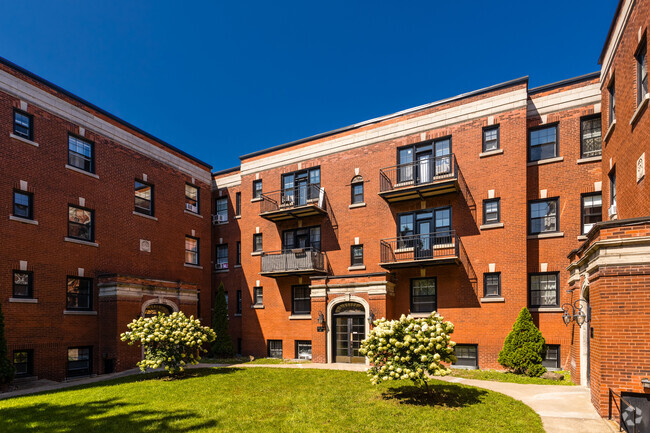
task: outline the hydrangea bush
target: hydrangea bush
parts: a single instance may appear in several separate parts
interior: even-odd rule
[[[137,342],[144,347],[144,359],[137,364],[143,372],[148,368],[156,369],[164,366],[165,370],[171,374],[184,371],[184,367],[189,364],[198,364],[201,352],[207,352],[203,345],[214,340],[216,336],[215,332],[208,327],[204,326],[192,316],[188,317],[182,312],[175,312],[170,315],[159,314],[154,317],[145,318],[141,317],[132,321],[127,326],[129,330],[121,334],[121,339],[131,345]]]
[[[449,321],[445,322],[442,316],[434,312],[429,317],[419,318],[403,315],[397,320],[380,319],[374,322],[375,326],[370,332],[367,338],[362,342],[361,353],[369,358],[371,366],[368,373],[373,384],[377,384],[382,381],[395,380],[411,380],[418,386],[423,386],[428,389],[427,380],[429,376],[443,376],[449,374],[450,370],[442,363],[455,363],[454,348],[455,344],[450,338],[455,326]]]

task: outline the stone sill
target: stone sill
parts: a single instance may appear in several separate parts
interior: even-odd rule
[[[99,176],[95,174],[78,168],[67,164],[65,166],[66,170],[67,169],[96,179],[99,179]]]
[[[348,267],[348,271],[366,270],[366,266],[364,265],[354,265],[356,266],[352,266]]]
[[[565,159],[564,158],[560,156],[560,157],[549,158],[541,160],[529,162],[528,161],[527,166],[536,166],[549,164],[554,163],[561,162]]]
[[[263,251],[260,251],[256,252],[251,252],[251,256],[259,256],[263,254]]]
[[[203,269],[203,266],[197,265],[192,264],[184,263],[184,267],[192,268],[197,269]]]
[[[27,224],[37,225],[39,224],[37,220],[32,220],[25,218],[19,217],[12,215],[10,215],[9,218],[10,220]]]
[[[64,310],[63,313],[64,315],[68,315],[89,316],[97,316],[97,311],[92,311],[78,310],[80,311],[74,310]]]
[[[479,227],[480,230],[487,230],[499,228],[503,228],[505,224],[501,223],[492,223],[490,224],[484,224]]]
[[[240,317],[243,315],[240,313],[236,313],[232,316],[236,317]]]
[[[492,156],[502,154],[504,153],[503,149],[497,149],[493,150],[480,153],[479,154],[479,158],[483,158]]]
[[[352,209],[357,208],[366,207],[366,203],[364,202],[362,203],[357,203],[349,205],[349,209]]]
[[[97,247],[99,246],[98,243],[94,242],[77,239],[68,237],[64,237],[64,241],[67,242],[75,243],[77,244],[90,246]]]
[[[251,199],[251,203],[262,201],[264,199],[261,197],[257,198],[253,198]]]
[[[289,320],[311,320],[311,315],[306,315],[302,314],[304,315],[291,315],[289,316]]]
[[[450,365],[450,368],[454,369],[465,370],[477,370],[480,368],[477,366],[465,366],[453,365],[454,364]]]
[[[264,305],[260,305],[255,304],[251,305],[251,309],[264,309]]]
[[[501,303],[505,302],[505,298],[503,297],[499,297],[493,296],[495,297],[484,297],[480,299],[480,302],[483,303]]]
[[[577,164],[582,164],[596,162],[602,161],[602,155],[600,155],[598,156],[582,158],[581,158],[576,161]]]
[[[587,236],[585,235],[580,235],[576,237],[578,241],[583,241],[587,240]]]
[[[528,234],[527,239],[542,239],[553,238],[564,237],[564,233],[562,232],[555,232],[551,233],[545,233],[529,235]]]
[[[233,265],[233,268],[240,268],[243,266],[240,264],[237,264]]]
[[[134,210],[133,212],[132,210],[133,215],[137,215],[138,216],[156,221],[158,221],[158,218],[156,217],[144,214],[141,213]]]
[[[235,214],[234,219],[241,219],[241,215],[236,215]]]
[[[15,298],[11,297],[13,298],[9,298],[9,302],[12,303],[27,303],[34,304],[38,303],[38,299],[34,298]]]
[[[614,128],[616,124],[616,119],[614,119],[609,126],[607,130],[607,131],[603,137],[604,141],[607,142],[613,132]]]
[[[39,147],[39,144],[31,140],[27,139],[23,137],[18,136],[12,133],[10,133],[9,135],[11,139],[12,138],[30,145],[37,147]]]
[[[226,273],[230,270],[228,269],[223,269],[221,270],[216,270],[212,272],[214,273]]]
[[[197,217],[202,219],[203,217],[203,216],[197,213],[186,210],[184,210],[184,213],[190,215]]]
[[[565,311],[560,307],[530,307],[532,308],[528,308],[530,312],[545,313],[562,313]]]
[[[647,106],[650,99],[650,94],[646,94],[642,101],[638,106],[633,115],[630,121],[630,125],[634,125],[639,119],[645,110]]]
[[[407,315],[409,315],[415,318],[425,318],[430,316],[432,314],[430,313],[410,313]]]
[[[225,225],[229,223],[229,220],[225,220],[227,221],[217,222],[216,222],[212,225]]]

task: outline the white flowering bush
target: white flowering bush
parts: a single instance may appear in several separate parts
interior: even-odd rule
[[[443,317],[434,312],[429,317],[421,318],[403,315],[397,320],[378,319],[367,337],[362,343],[361,353],[369,358],[371,366],[368,373],[373,384],[377,384],[382,381],[395,380],[411,380],[418,386],[423,386],[428,390],[427,377],[432,376],[443,376],[449,374],[450,370],[442,363],[455,363],[454,348],[455,344],[450,338],[455,326],[450,322],[444,322]]]
[[[121,334],[120,339],[132,345],[137,342],[144,347],[144,359],[137,364],[143,372],[148,368],[156,369],[164,366],[165,370],[171,374],[184,371],[184,367],[189,364],[198,364],[201,352],[207,352],[203,345],[214,340],[217,336],[211,328],[204,326],[192,316],[188,317],[182,312],[175,312],[170,315],[157,314],[158,316],[146,318],[140,317],[127,325],[128,331]]]

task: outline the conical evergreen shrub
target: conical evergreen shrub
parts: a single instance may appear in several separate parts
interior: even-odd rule
[[[232,341],[228,331],[228,310],[223,283],[220,283],[215,298],[212,319],[212,328],[216,334],[216,339],[212,342],[211,351],[213,356],[225,358],[226,357],[233,357],[234,351]]]
[[[542,365],[543,357],[545,350],[545,340],[540,331],[533,322],[532,317],[527,308],[523,308],[513,326],[512,330],[506,338],[498,359],[500,364],[516,374],[523,374],[533,377],[537,377],[546,372],[546,368]]]
[[[13,364],[9,358],[8,355],[7,345],[4,333],[4,318],[0,303],[0,384],[5,384],[9,382],[13,379],[15,370]]]

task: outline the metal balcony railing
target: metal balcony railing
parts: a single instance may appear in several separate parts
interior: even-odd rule
[[[308,209],[312,209],[318,213],[327,213],[327,203],[325,191],[319,184],[305,184],[293,187],[261,194],[262,201],[260,203],[260,215],[275,213],[294,213],[305,212],[309,213]]]
[[[438,182],[453,180],[458,177],[458,167],[454,153],[446,155],[426,158],[411,162],[380,169],[380,194],[403,188],[408,188],[431,184]]]
[[[279,275],[319,273],[326,273],[325,254],[322,252],[312,248],[305,248],[303,249],[297,249],[268,252],[263,253],[261,259],[261,274],[275,274]]]
[[[608,396],[608,419],[613,420],[614,415],[618,414],[619,432],[624,431],[630,433],[636,433],[640,430],[638,428],[643,421],[643,414],[641,409],[634,406],[624,399],[621,394],[617,393],[610,388]]]
[[[405,236],[395,238],[380,240],[380,256],[382,264],[387,264],[403,262],[410,262],[443,259],[458,259],[459,255],[460,240],[453,230]]]

